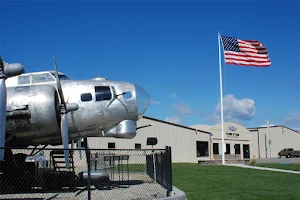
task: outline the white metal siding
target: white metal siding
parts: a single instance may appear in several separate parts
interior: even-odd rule
[[[271,157],[277,157],[279,151],[285,148],[294,148],[294,150],[300,150],[300,134],[297,132],[286,128],[282,126],[283,127],[270,127],[270,135],[268,132],[267,128],[263,128],[259,129],[260,146],[261,156],[262,158],[266,158],[266,150],[265,141],[266,141],[267,147],[267,156],[269,159],[270,155],[270,151],[271,153]],[[271,144],[270,146],[268,142],[270,140],[271,140]],[[265,139],[266,136],[266,140]]]
[[[138,129],[137,134],[133,139],[125,139],[93,137],[88,138],[89,148],[97,148],[108,149],[108,142],[114,142],[116,149],[135,149],[135,143],[140,143],[142,149],[149,149],[153,146],[147,146],[146,143],[148,137],[157,137],[158,143],[153,148],[159,149],[163,149],[167,146],[171,146],[172,150],[172,162],[196,162],[200,159],[209,159],[209,157],[196,157],[196,141],[209,141],[209,134],[201,132],[195,133],[197,131],[186,128],[150,119],[142,118],[137,122],[137,126],[143,126],[151,124],[155,124],[155,126],[145,127],[147,128]]]

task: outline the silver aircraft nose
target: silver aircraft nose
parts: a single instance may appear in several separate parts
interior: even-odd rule
[[[136,96],[138,108],[138,119],[139,119],[143,116],[147,109],[150,103],[151,99],[151,98],[147,91],[146,91],[141,87],[137,85],[135,85],[136,92]]]

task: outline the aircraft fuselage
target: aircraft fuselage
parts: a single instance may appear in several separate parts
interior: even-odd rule
[[[136,131],[136,122],[145,112],[150,102],[150,98],[145,90],[136,85],[127,82],[90,80],[78,81],[71,80],[69,81],[61,81],[64,98],[70,105],[74,104],[78,106],[78,109],[67,113],[69,132],[69,140],[74,140],[91,135],[95,135],[107,137],[134,138]],[[59,96],[54,85],[45,84],[47,85],[38,85],[7,87],[7,94],[6,124],[7,140],[7,146],[22,146],[52,144],[61,144],[59,102]],[[139,101],[144,97],[143,105],[139,105]]]

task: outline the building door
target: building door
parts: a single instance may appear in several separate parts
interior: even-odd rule
[[[243,151],[244,159],[249,158],[250,158],[250,148],[248,144],[243,144]]]
[[[207,157],[209,156],[208,149],[208,142],[202,141],[197,141],[196,145],[197,149],[197,153],[196,151],[197,157]]]

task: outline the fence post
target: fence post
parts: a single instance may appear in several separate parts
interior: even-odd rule
[[[170,195],[173,189],[172,186],[172,160],[171,147],[169,146],[166,147],[166,152],[168,160],[167,164],[168,166],[169,171],[168,172],[168,179],[169,179],[168,183],[167,192],[167,196],[171,196]]]
[[[90,158],[90,150],[88,148],[87,138],[84,139],[85,147],[86,157],[87,161],[88,175],[87,185],[88,195],[88,200],[92,199],[91,198],[91,176],[90,171],[91,173]]]
[[[161,151],[160,160],[160,176],[161,174],[160,181],[161,185],[165,184],[164,183],[164,170],[163,170],[165,162],[164,164],[164,158],[163,151]]]

